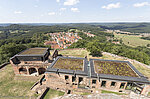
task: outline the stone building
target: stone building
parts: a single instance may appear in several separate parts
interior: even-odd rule
[[[81,90],[95,92],[102,89],[104,90],[108,90],[118,92],[126,93],[132,91],[133,91],[139,94],[147,95],[150,90],[150,81],[147,80],[147,77],[143,76],[130,62],[126,61],[109,60],[93,59],[82,58],[68,57],[62,57],[58,56],[47,69],[45,73],[46,81],[47,86],[54,89],[68,90],[69,94],[72,90]]]
[[[52,56],[54,57],[51,57],[50,55],[49,48],[29,48],[31,49],[27,49],[17,54],[10,59],[10,62],[13,67],[14,71],[14,73],[17,75],[32,75],[37,76],[41,74],[44,74],[46,70],[46,68],[50,65],[53,60],[53,58],[56,58],[58,54],[58,53],[56,50]]]

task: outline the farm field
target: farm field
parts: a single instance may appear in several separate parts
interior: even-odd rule
[[[122,39],[124,44],[128,46],[136,47],[139,46],[147,46],[145,45],[150,44],[150,40],[144,40],[142,39],[138,36],[129,35],[123,34],[114,34],[116,38],[121,39]]]

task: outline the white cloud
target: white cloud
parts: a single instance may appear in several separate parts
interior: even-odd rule
[[[119,2],[115,4],[113,3],[109,4],[105,6],[102,6],[103,9],[107,9],[107,10],[115,8],[120,8],[120,2]]]
[[[20,11],[14,11],[15,14],[22,14],[22,12]]]
[[[61,0],[57,0],[55,1],[59,3],[60,1]]]
[[[61,8],[58,10],[63,11],[67,10],[65,9],[67,8]]]
[[[137,7],[141,7],[146,6],[150,6],[150,3],[146,2],[141,2],[143,3],[136,3],[132,6]]]
[[[39,2],[41,0],[36,0],[34,1]]]
[[[62,13],[59,13],[59,15],[62,15]]]
[[[71,11],[74,12],[80,12],[78,8],[71,8]]]
[[[74,5],[80,2],[80,0],[66,0],[64,3],[64,5]]]
[[[34,7],[38,7],[38,5],[34,5]]]
[[[49,12],[48,15],[56,15],[56,13],[54,12]]]

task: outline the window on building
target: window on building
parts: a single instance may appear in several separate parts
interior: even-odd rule
[[[69,79],[69,76],[65,75],[65,80]]]
[[[72,76],[72,81],[73,83],[76,79],[76,77]]]
[[[96,84],[96,80],[92,80],[92,84]]]
[[[119,92],[122,92],[122,90],[119,90]]]
[[[124,89],[125,85],[125,83],[121,83],[120,88],[120,89]]]
[[[101,86],[101,87],[105,87],[106,85],[106,81],[102,81]]]
[[[81,77],[79,77],[79,82],[80,84],[83,80],[83,78]]]
[[[133,84],[128,82],[126,88],[126,90],[131,90],[131,89],[133,85]]]
[[[111,86],[115,86],[116,84],[116,82],[111,82]]]

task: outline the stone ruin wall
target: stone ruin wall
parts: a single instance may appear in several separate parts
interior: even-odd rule
[[[70,90],[74,89],[78,89],[79,81],[79,77],[82,77],[83,78],[83,82],[82,80],[81,84],[87,86],[85,87],[90,87],[90,89],[94,91],[94,90],[101,89],[106,90],[110,90],[118,92],[120,91],[124,91],[127,85],[127,82],[125,81],[121,81],[111,80],[101,79],[99,82],[99,80],[95,78],[96,79],[92,78],[89,78],[85,76],[78,76],[77,74],[76,79],[73,83],[72,80],[72,76],[74,75],[61,74],[51,73],[47,73],[45,74],[46,76],[46,85],[51,88],[54,89],[62,89],[64,90],[68,89]],[[102,81],[106,81],[106,83],[105,87],[101,87],[101,85]],[[121,89],[120,88],[121,83],[125,83],[124,87],[125,88]],[[113,82],[111,81],[116,82],[115,86],[111,86],[111,82]],[[92,80],[96,80],[96,83],[94,84],[92,84]],[[69,77],[69,79],[65,80],[65,75]]]

